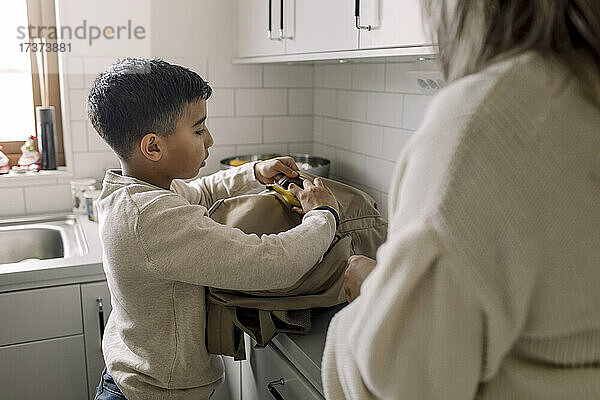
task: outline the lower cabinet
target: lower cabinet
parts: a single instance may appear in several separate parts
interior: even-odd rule
[[[97,387],[100,381],[101,375],[104,368],[104,361],[102,353],[102,334],[112,308],[110,294],[107,283],[104,281],[80,285],[81,291],[81,303],[83,319],[83,325],[85,340],[86,363],[87,367],[88,398],[93,399]]]
[[[247,359],[241,363],[242,400],[284,399],[289,400],[323,400],[322,396],[278,349],[272,343],[261,349],[254,348],[254,342],[246,338],[246,351]]]
[[[18,400],[25,399],[29,400],[44,399],[69,400],[81,400],[87,398],[87,382],[85,365],[84,344],[83,334],[66,337],[58,338],[0,347],[0,398],[4,400]]]
[[[0,294],[0,400],[74,400],[93,399],[104,365],[101,342],[105,324],[112,308],[109,290],[106,281],[28,290]],[[224,357],[226,380],[215,392],[212,400],[260,400],[264,399],[309,400],[323,400],[322,396],[273,344],[269,344],[265,349],[257,349],[246,335],[246,361],[235,361],[230,357]]]

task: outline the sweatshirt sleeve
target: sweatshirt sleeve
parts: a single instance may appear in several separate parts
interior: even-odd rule
[[[262,185],[256,179],[254,173],[254,166],[257,162],[251,162],[238,167],[219,171],[213,174],[206,176],[187,182],[177,179],[172,181],[171,189],[188,200],[192,204],[198,204],[210,208],[217,200],[237,195],[246,193],[253,189],[259,188]]]
[[[207,216],[205,206],[191,205],[177,194],[163,196],[146,207],[139,214],[135,228],[138,241],[144,253],[149,272],[161,278],[217,288],[236,290],[258,290],[281,289],[292,286],[321,258],[332,242],[336,231],[335,219],[329,211],[315,210],[306,213],[301,224],[291,230],[277,234],[264,235],[246,234],[239,229],[217,223]]]
[[[405,229],[389,240],[379,252],[377,267],[364,283],[359,297],[335,316],[330,324],[323,358],[322,373],[326,399],[473,399],[481,376],[483,347],[483,315],[473,292],[456,273],[453,267],[454,260],[445,255],[435,232],[427,226],[417,225]]]

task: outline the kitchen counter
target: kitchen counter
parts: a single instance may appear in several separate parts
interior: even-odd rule
[[[341,309],[346,305],[344,304],[332,308],[316,309],[312,310],[312,324],[311,331],[308,335],[288,334],[279,334],[271,341],[295,366],[320,393],[324,396],[321,377],[321,363],[328,327],[332,317]]]
[[[98,224],[88,220],[86,215],[78,215],[77,221],[82,230],[87,249],[86,254],[82,256],[7,264],[0,269],[0,293],[12,291],[106,280],[102,266],[102,249],[98,233]],[[321,377],[321,362],[329,323],[334,314],[345,305],[340,305],[332,308],[314,309],[312,313],[312,325],[310,334],[306,335],[287,334],[279,334],[272,340],[272,344],[278,348],[295,366],[319,392],[323,393]]]
[[[89,221],[85,215],[77,215],[77,222],[81,229],[86,243],[87,251],[84,255],[67,258],[59,258],[36,261],[30,261],[18,263],[3,264],[0,270],[0,293],[10,291],[77,283],[106,280],[102,266],[102,249],[98,232],[98,223]]]

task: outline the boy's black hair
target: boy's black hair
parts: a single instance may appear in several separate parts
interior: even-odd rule
[[[97,77],[89,93],[87,103],[87,113],[93,127],[122,160],[127,160],[131,154],[133,149],[146,134],[151,133],[167,136],[174,132],[179,119],[183,116],[187,104],[202,99],[209,99],[213,90],[198,74],[184,67],[171,64],[160,59],[126,58],[118,61]]]

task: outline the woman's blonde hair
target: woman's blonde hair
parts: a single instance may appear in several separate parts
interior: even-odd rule
[[[598,78],[600,74],[600,0],[422,0],[425,17],[429,19],[429,25],[439,44],[440,59],[445,76],[449,82],[479,71],[496,60],[529,51],[536,51],[543,55],[559,59],[578,77],[582,79],[596,100],[600,99],[600,87]]]

